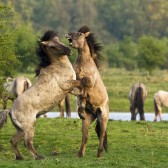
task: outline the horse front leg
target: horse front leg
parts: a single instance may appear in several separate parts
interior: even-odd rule
[[[82,120],[82,142],[79,150],[77,154],[78,157],[83,157],[85,153],[86,145],[88,138],[88,130],[90,125],[94,120],[94,116],[92,114],[88,113],[86,113],[85,118],[85,120]]]
[[[60,117],[62,117],[63,119],[64,115],[64,107],[65,99],[63,99],[59,104],[58,102],[58,106],[60,111]]]

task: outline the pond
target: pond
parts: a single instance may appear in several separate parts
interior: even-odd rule
[[[119,120],[126,121],[130,121],[131,116],[130,112],[110,112],[109,119],[112,120]],[[59,117],[60,113],[58,112],[48,112],[47,114],[46,112],[47,118],[54,118]],[[146,121],[153,121],[154,117],[154,113],[145,113],[145,117]],[[78,114],[76,113],[78,112],[71,112],[71,118],[79,118]],[[168,115],[167,113],[163,113],[162,115],[162,119],[164,120],[168,120]],[[139,115],[137,115],[137,120],[139,120]],[[159,121],[159,118],[158,119]]]

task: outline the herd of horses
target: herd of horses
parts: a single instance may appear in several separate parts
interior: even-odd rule
[[[61,110],[65,102],[68,103],[68,95],[71,94],[75,95],[77,99],[76,102],[78,115],[82,120],[82,140],[80,148],[77,154],[78,157],[83,157],[85,153],[87,140],[88,140],[88,130],[91,123],[96,120],[96,126],[95,130],[99,139],[97,157],[101,157],[103,154],[103,150],[108,151],[107,134],[106,130],[109,117],[109,98],[106,89],[99,72],[99,68],[101,56],[102,45],[96,42],[95,34],[90,32],[89,28],[86,26],[82,26],[77,32],[67,33],[66,38],[69,42],[69,46],[77,50],[78,54],[77,58],[73,65],[70,63],[68,56],[72,55],[71,49],[61,42],[56,32],[50,30],[45,32],[38,42],[37,55],[40,61],[36,69],[36,74],[37,78],[33,85],[30,80],[24,77],[12,79],[8,79],[4,85],[6,92],[2,96],[4,109],[0,114],[0,128],[2,128],[7,119],[8,113],[16,130],[16,132],[11,139],[11,144],[15,154],[16,160],[20,160],[24,159],[18,148],[18,144],[23,138],[25,146],[30,152],[36,160],[44,158],[35,150],[33,143],[35,126],[37,118],[51,110],[57,105],[60,107],[60,111],[62,111],[61,116],[63,116],[64,109]],[[135,120],[138,112],[141,120],[145,120],[144,112],[143,108],[145,99],[147,95],[147,91],[145,85],[142,83],[138,83],[133,85],[129,93],[131,117],[131,120]],[[159,114],[161,119],[161,105],[166,103],[159,97],[164,93],[161,91],[156,93],[154,98],[155,102],[156,116]],[[7,111],[7,100],[9,99],[13,101],[12,107]],[[165,94],[165,99],[168,94]]]
[[[142,83],[138,82],[138,83],[133,84],[130,90],[129,95],[130,104],[131,120],[136,120],[137,113],[140,117],[140,120],[145,120],[144,109],[144,102],[147,96],[147,90],[146,86]],[[158,91],[158,92],[154,94],[154,104],[155,114],[154,121],[157,121],[158,115],[160,119],[161,122],[162,120],[162,106],[167,107],[168,107],[168,92],[161,90]]]

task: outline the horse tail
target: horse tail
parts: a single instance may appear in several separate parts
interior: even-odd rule
[[[96,126],[95,130],[99,139],[100,139],[101,129],[100,125],[100,121],[98,119],[96,122]],[[103,143],[103,146],[106,152],[108,151],[108,147],[107,138],[107,133],[105,130],[105,135]]]
[[[140,116],[140,120],[145,120],[144,115],[144,108],[143,110],[144,104],[143,93],[143,89],[144,88],[140,87],[140,84],[137,90],[136,98],[137,106]]]
[[[68,94],[65,98],[65,104],[67,117],[70,117],[71,116],[71,112],[70,99]]]
[[[0,115],[0,129],[2,129],[2,127],[3,127],[6,122],[7,124],[7,117],[10,111],[11,110],[5,110],[1,112]]]

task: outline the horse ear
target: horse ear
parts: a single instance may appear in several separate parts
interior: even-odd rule
[[[49,43],[46,41],[42,41],[41,44],[45,46]]]
[[[89,36],[90,32],[86,32],[85,35],[85,37]]]

